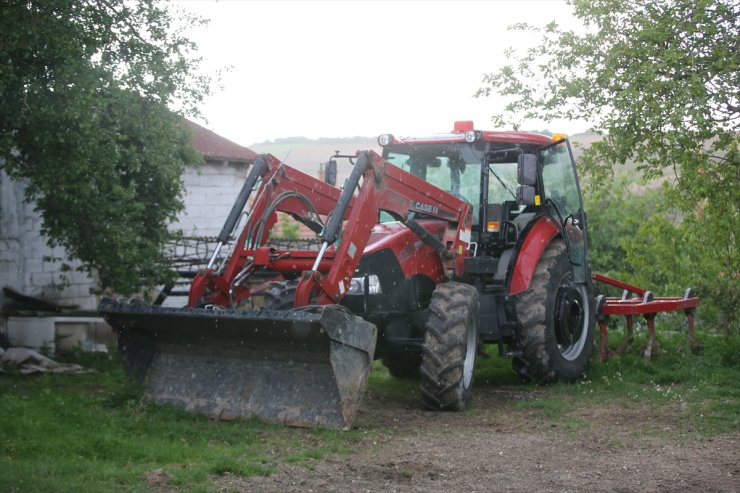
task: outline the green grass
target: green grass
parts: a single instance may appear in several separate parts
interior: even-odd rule
[[[705,435],[737,432],[740,428],[740,336],[725,336],[700,332],[696,335],[705,348],[696,355],[689,350],[686,333],[659,329],[658,337],[662,350],[649,361],[643,360],[642,353],[647,343],[644,331],[638,331],[630,349],[622,357],[613,356],[605,362],[592,361],[583,377],[573,384],[557,384],[540,386],[519,383],[511,371],[509,359],[496,357],[481,361],[476,371],[477,385],[505,385],[524,392],[538,391],[538,398],[516,402],[514,408],[530,411],[543,420],[572,427],[584,422],[577,417],[578,413],[594,406],[618,404],[626,408],[637,406],[670,409],[675,419],[694,432]],[[610,347],[615,350],[623,342],[624,334],[618,330],[610,330]]]
[[[350,453],[364,437],[377,433],[388,433],[367,416],[361,417],[350,431],[295,429],[249,421],[219,422],[171,408],[153,406],[143,402],[140,389],[126,382],[116,358],[78,354],[75,361],[98,370],[91,374],[26,376],[10,373],[0,377],[0,490],[24,492],[151,491],[146,475],[161,470],[167,487],[180,491],[212,491],[212,477],[226,474],[238,476],[269,475],[284,464],[312,469],[317,462],[333,455]],[[662,330],[658,335],[665,352],[655,355],[652,362],[644,362],[640,353],[647,343],[641,330],[631,350],[604,363],[592,362],[585,376],[574,384],[541,385],[522,384],[511,370],[511,360],[497,356],[495,347],[488,348],[491,358],[479,358],[476,374],[476,387],[479,393],[502,390],[529,397],[498,402],[488,409],[477,400],[467,413],[467,424],[482,416],[510,416],[519,423],[535,422],[567,430],[577,430],[588,425],[584,417],[593,407],[618,405],[625,409],[655,409],[667,414],[690,433],[706,436],[737,432],[740,422],[740,336],[728,337],[699,333],[699,339],[706,346],[699,355],[689,352],[685,333]],[[376,361],[368,384],[371,396],[416,407],[420,398],[417,381],[395,379]],[[610,332],[610,345],[616,349],[624,335],[616,330]]]
[[[153,406],[142,402],[140,390],[127,383],[116,363],[105,358],[92,360],[88,357],[86,363],[98,368],[96,373],[81,375],[47,375],[31,377],[10,374],[0,377],[0,483],[2,490],[23,492],[148,491],[146,473],[159,469],[166,471],[168,484],[184,491],[209,491],[210,477],[228,473],[243,476],[271,474],[280,463],[307,464],[330,454],[345,453],[360,435],[358,431],[341,432],[330,430],[297,430],[251,421],[218,422],[171,408]]]
[[[511,368],[511,360],[497,355],[496,345],[483,348],[490,357],[477,359],[475,374],[475,386],[479,393],[487,387],[493,390],[507,390],[515,394],[529,397],[513,400],[507,407],[496,405],[494,410],[474,406],[466,411],[471,417],[519,411],[526,413],[528,417],[569,429],[576,429],[588,425],[579,415],[595,406],[619,404],[623,408],[669,409],[672,418],[693,432],[708,436],[735,432],[740,429],[740,335],[730,337],[697,331],[697,338],[704,346],[704,350],[695,355],[689,350],[686,332],[671,330],[671,326],[659,326],[657,335],[663,351],[654,354],[652,361],[646,362],[641,355],[647,344],[645,330],[635,330],[635,340],[629,350],[621,357],[612,356],[605,364],[594,360],[590,363],[585,375],[575,383],[542,385],[523,384]],[[370,390],[396,398],[420,399],[417,381],[393,379],[377,361],[370,378]],[[622,344],[625,334],[618,326],[610,329],[610,347],[614,350]],[[594,352],[598,350],[599,341],[598,334]]]
[[[397,379],[391,376],[388,371],[378,359],[373,364],[372,372],[369,377],[368,387],[373,391],[381,393],[390,397],[402,398],[415,396],[419,398],[419,382],[413,379]]]

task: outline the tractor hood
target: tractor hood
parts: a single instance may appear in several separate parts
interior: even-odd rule
[[[412,231],[400,222],[389,222],[375,225],[363,254],[363,258],[375,256],[381,252],[391,253],[400,266],[404,276],[410,276],[420,272],[425,272],[431,277],[442,277],[443,273],[442,264],[438,253],[430,246],[426,244]],[[443,238],[446,222],[438,220],[422,220],[418,222],[433,235],[439,239]],[[420,269],[419,262],[425,263],[425,267]]]

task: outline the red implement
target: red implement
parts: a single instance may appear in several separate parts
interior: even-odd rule
[[[700,349],[700,345],[695,341],[694,326],[694,314],[701,301],[691,288],[686,290],[683,297],[655,297],[651,291],[599,274],[593,274],[592,278],[596,281],[623,289],[622,297],[607,297],[602,295],[597,298],[598,321],[601,334],[601,345],[598,358],[603,362],[609,357],[607,325],[610,316],[617,315],[625,316],[627,327],[627,336],[622,346],[618,349],[617,354],[622,355],[633,341],[634,316],[642,316],[646,319],[649,333],[647,346],[643,356],[647,360],[651,359],[653,351],[659,348],[655,333],[655,316],[660,313],[683,310],[688,320],[689,344],[693,352]]]

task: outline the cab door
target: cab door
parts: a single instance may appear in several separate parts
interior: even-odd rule
[[[564,233],[573,269],[573,279],[575,283],[585,283],[589,274],[587,261],[586,217],[583,207],[575,163],[568,139],[564,139],[539,149],[539,161],[542,165],[541,172],[543,191],[542,200],[549,216],[560,224]]]

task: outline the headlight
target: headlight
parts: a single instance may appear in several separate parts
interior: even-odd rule
[[[347,294],[354,295],[361,295],[365,293],[365,281],[367,278],[368,288],[368,293],[371,295],[382,294],[382,291],[379,279],[377,275],[372,274],[367,276],[352,278]]]

